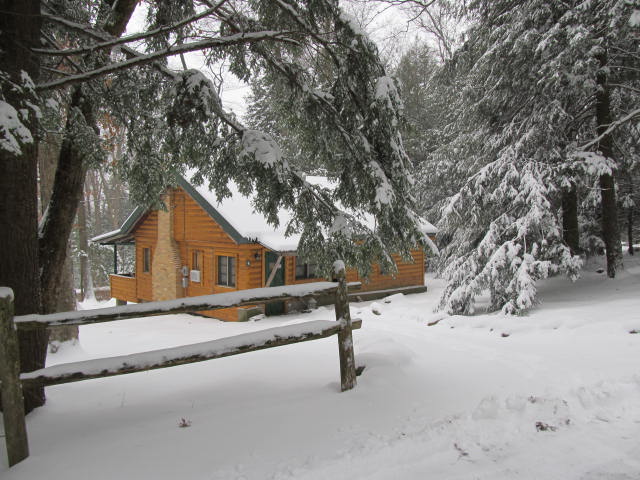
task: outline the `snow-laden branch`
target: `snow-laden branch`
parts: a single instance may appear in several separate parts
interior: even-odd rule
[[[288,36],[293,32],[275,31],[261,31],[257,32],[243,33],[209,39],[170,47],[150,54],[140,54],[121,62],[114,63],[83,73],[44,83],[36,86],[36,90],[47,90],[60,88],[72,84],[82,83],[114,72],[151,63],[159,59],[184,53],[212,48],[227,47],[240,44],[258,42],[267,40],[287,42],[297,45],[299,43]]]
[[[635,110],[634,110],[620,119],[615,121],[611,123],[607,129],[594,139],[589,142],[578,148],[579,151],[585,151],[589,149],[600,142],[604,138],[613,132],[615,129],[624,124],[633,118],[640,115],[640,108]]]
[[[107,41],[113,38],[108,34],[65,19],[59,17],[55,17],[55,21],[59,21],[63,25],[78,32],[79,33],[96,40]],[[218,108],[214,113],[223,121],[239,133],[243,132],[246,128],[236,120],[233,116],[226,113],[222,108]],[[160,62],[156,60],[151,62],[152,65],[158,72],[174,82],[180,81],[180,73],[172,70]],[[122,46],[121,51],[125,56],[131,59],[145,56],[143,54],[128,46]]]
[[[116,38],[96,44],[78,48],[66,49],[33,49],[34,52],[51,56],[69,56],[90,53],[103,49],[112,48],[115,46],[141,40],[173,31],[203,18],[213,13],[221,7],[228,0],[221,0],[215,5],[201,12],[185,18],[170,25],[157,28],[149,31]],[[69,26],[69,22],[65,19],[55,15],[43,14],[44,18],[52,22]],[[94,28],[87,25],[74,24],[74,29],[81,28],[86,31]]]

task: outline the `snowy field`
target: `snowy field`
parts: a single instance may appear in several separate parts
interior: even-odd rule
[[[453,317],[432,313],[441,289],[440,281],[428,278],[429,292],[352,305],[352,316],[363,319],[363,329],[354,332],[357,364],[367,366],[354,391],[340,394],[336,337],[175,368],[49,387],[47,405],[28,416],[31,457],[8,471],[3,444],[0,476],[3,480],[193,479],[525,479],[638,480],[640,474],[640,334],[629,333],[640,329],[640,261],[625,256],[626,270],[610,281],[592,265],[574,285],[560,277],[541,284],[541,305],[525,317],[505,317],[499,314]],[[235,325],[182,314],[81,327],[79,346],[65,346],[49,359],[50,364],[121,354],[202,341],[312,319],[333,319],[333,308],[322,308],[315,312]]]

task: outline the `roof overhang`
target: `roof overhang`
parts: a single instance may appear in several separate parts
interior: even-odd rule
[[[141,207],[136,207],[132,213],[127,218],[119,229],[96,236],[91,239],[92,242],[104,245],[123,244],[128,244],[133,243],[133,230],[135,226],[145,213],[147,210]]]

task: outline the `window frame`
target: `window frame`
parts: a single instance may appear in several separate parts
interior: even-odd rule
[[[216,263],[217,270],[216,275],[216,285],[231,288],[236,288],[237,284],[237,275],[238,271],[237,266],[238,264],[236,256],[226,255],[216,255],[217,258]],[[225,279],[222,278],[222,273],[223,269],[221,267],[224,263],[224,271]]]
[[[201,271],[203,270],[203,266],[204,252],[201,250],[197,250],[195,249],[191,251],[191,270],[196,270]]]
[[[318,269],[317,263],[311,263],[307,262],[299,263],[296,257],[295,266],[295,280],[301,280],[314,279],[318,278],[317,273],[317,267]],[[300,266],[304,270],[304,274],[299,277],[298,270]],[[314,270],[311,272],[310,274],[310,270]]]
[[[151,248],[149,247],[142,247],[142,273],[150,273],[151,271]]]

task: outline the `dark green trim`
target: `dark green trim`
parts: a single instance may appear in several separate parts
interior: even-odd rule
[[[148,210],[138,206],[133,211],[126,219],[120,228],[113,234],[107,237],[103,237],[100,235],[92,238],[91,241],[99,243],[103,245],[108,245],[116,243],[131,243],[129,242],[120,242],[118,241],[128,239],[134,227],[146,212]]]
[[[248,239],[241,234],[182,176],[176,174],[176,181],[177,185],[184,189],[188,195],[192,197],[196,202],[214,221],[218,223],[225,233],[227,233],[236,243],[241,244],[260,243],[256,240]],[[108,245],[116,243],[120,240],[127,239],[131,234],[133,229],[137,223],[149,209],[138,206],[128,217],[118,231],[112,235],[103,238],[99,235],[93,238],[100,238],[97,242],[104,245]]]
[[[217,222],[220,226],[236,243],[240,244],[257,243],[257,242],[246,238],[242,235],[201,195],[198,192],[190,183],[181,176],[176,176],[177,184],[186,191],[196,202],[201,207],[211,216],[213,220]]]

